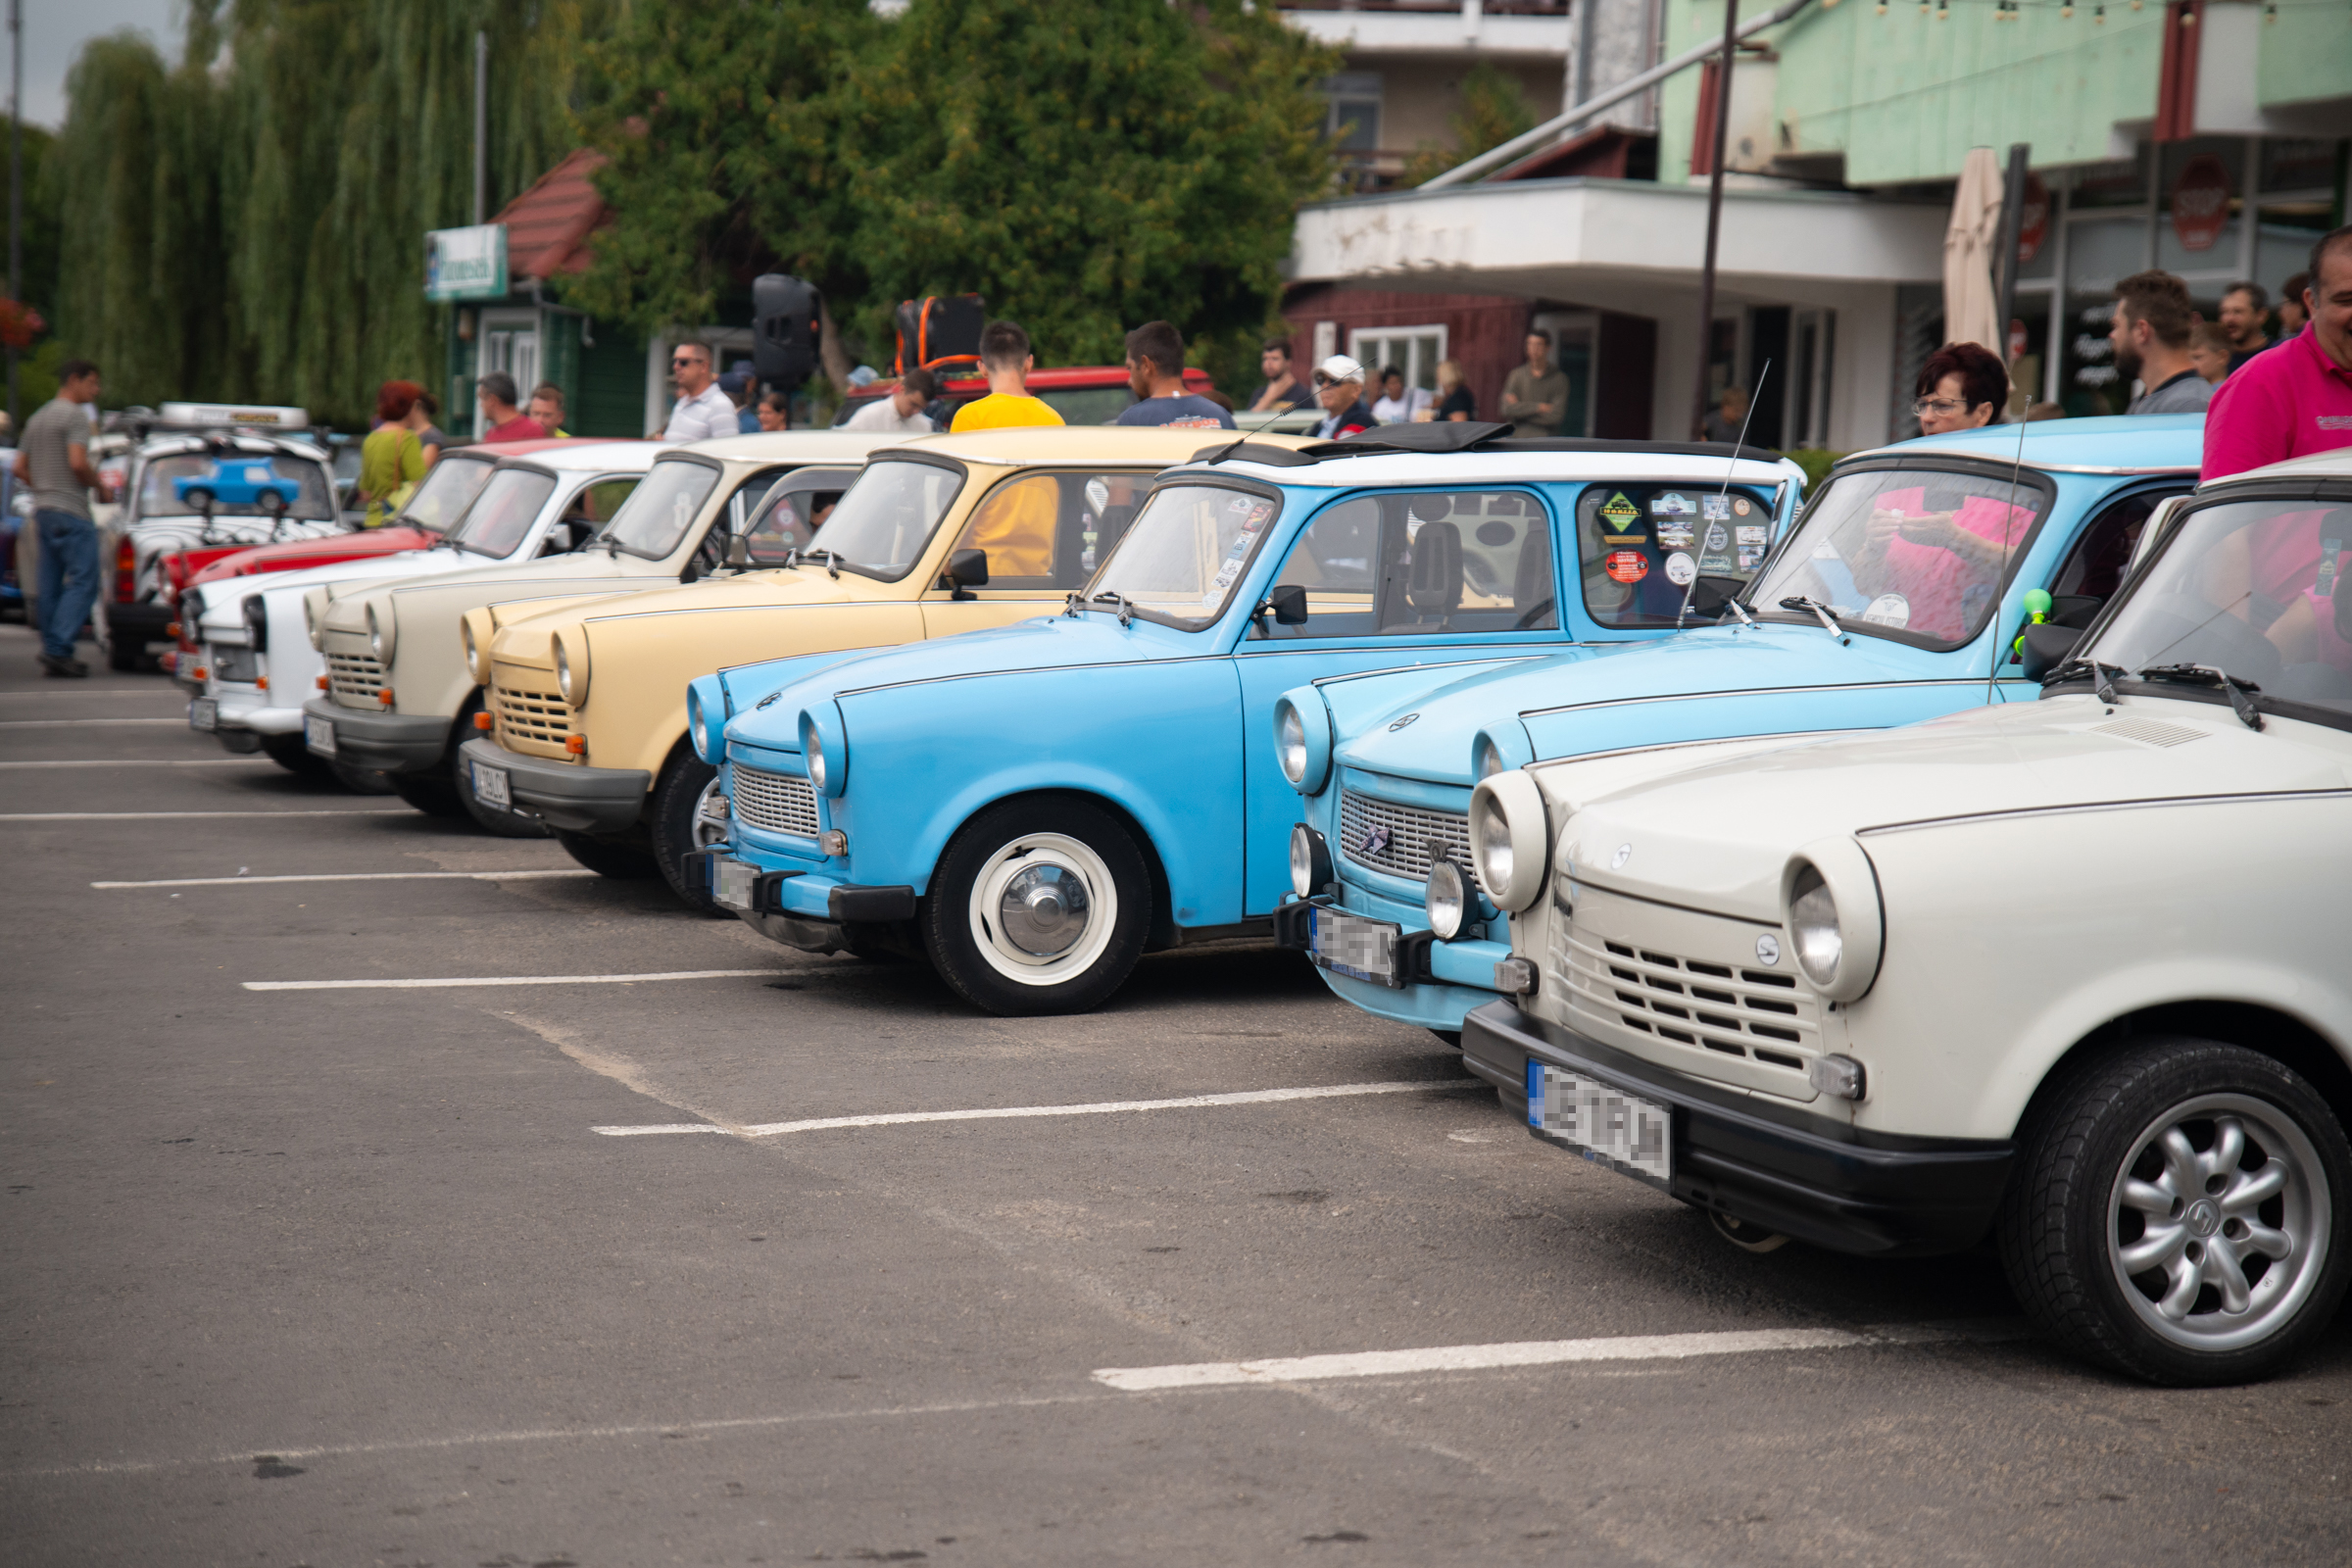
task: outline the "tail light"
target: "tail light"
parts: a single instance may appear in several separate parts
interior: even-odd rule
[[[116,602],[125,604],[133,603],[135,599],[137,564],[136,553],[132,540],[126,536],[119,541],[116,564]]]

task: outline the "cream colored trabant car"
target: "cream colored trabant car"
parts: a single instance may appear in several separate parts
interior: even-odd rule
[[[461,615],[485,606],[612,596],[695,581],[723,565],[732,537],[743,532],[772,487],[792,475],[808,487],[845,490],[868,451],[894,438],[854,432],[808,431],[715,438],[662,452],[600,532],[569,554],[418,579],[313,589],[304,601],[311,636],[327,661],[326,693],[304,706],[311,749],[390,775],[405,801],[439,814],[471,816],[495,833],[535,837],[546,830],[537,819],[475,798],[456,754],[483,702],[459,637]]]
[[[2044,697],[1855,738],[1664,749],[1494,775],[1474,795],[1470,824],[1486,885],[1512,913],[1509,1001],[1472,1011],[1462,1040],[1468,1064],[1525,1104],[1531,1132],[1699,1205],[1742,1245],[1767,1249],[1785,1236],[1876,1255],[1950,1251],[1995,1238],[2014,1291],[2034,1319],[2069,1350],[2155,1382],[2239,1382],[2274,1370],[2328,1330],[2352,1269],[2352,454],[2331,454],[2207,484],[2188,500],[2091,628],[2029,627],[2017,658]]]
[[[932,436],[873,455],[859,479],[811,536],[811,510],[781,490],[756,524],[744,567],[758,567],[760,549],[798,548],[793,564],[730,574],[658,594],[565,606],[514,619],[518,605],[466,616],[474,678],[488,690],[487,735],[464,743],[475,799],[501,798],[546,821],[581,863],[616,876],[659,871],[691,906],[714,911],[708,889],[685,875],[684,857],[726,834],[726,810],[713,768],[697,757],[687,738],[687,682],[725,665],[924,640],[1056,612],[1087,582],[1133,516],[1153,474],[1202,450],[1200,429],[1066,427]]]

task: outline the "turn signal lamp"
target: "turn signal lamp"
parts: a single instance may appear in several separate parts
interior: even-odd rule
[[[575,734],[568,737],[565,742],[565,749],[568,754],[577,757],[584,757],[587,750],[587,743],[584,736]]]
[[[258,690],[267,691],[270,688],[269,678],[265,675],[256,676],[256,685]]]
[[[376,691],[376,698],[380,705],[390,708],[394,703],[394,691],[388,687]]]
[[[492,715],[486,711],[477,711],[473,716],[473,727],[478,731],[487,732],[493,729],[494,723]]]
[[[326,691],[330,689],[330,681],[328,675],[322,673],[315,676],[315,686],[321,691]]]
[[[181,622],[174,620],[167,623],[165,630],[167,638],[172,640],[178,640],[181,636]]]
[[[210,672],[208,666],[198,665],[194,671],[194,677],[200,681],[208,679]]]

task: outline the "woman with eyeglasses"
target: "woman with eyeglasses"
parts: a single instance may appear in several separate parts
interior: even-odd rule
[[[1947,343],[1925,363],[1918,378],[1912,412],[1919,419],[1921,435],[1933,435],[1991,424],[2010,397],[2010,379],[2001,360],[1978,344]]]

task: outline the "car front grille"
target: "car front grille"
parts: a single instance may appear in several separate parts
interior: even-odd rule
[[[502,665],[497,668],[487,697],[499,745],[522,755],[567,756],[566,744],[573,731],[572,711],[554,687],[551,674]],[[548,687],[534,690],[520,682],[535,676],[548,682]]]
[[[730,766],[732,800],[735,813],[747,824],[761,831],[814,838],[819,831],[814,793],[806,778],[734,764]]]
[[[1340,818],[1341,854],[1355,863],[1417,883],[1425,883],[1435,856],[1445,855],[1476,880],[1477,870],[1471,859],[1466,814],[1396,805],[1343,789]]]
[[[214,679],[218,681],[250,684],[255,682],[260,672],[259,654],[252,647],[213,644],[206,647],[205,656]]]
[[[339,706],[375,710],[381,708],[377,694],[387,683],[383,666],[371,656],[330,652],[326,654],[330,697]]]
[[[1660,953],[1596,935],[1559,916],[1555,909],[1551,962],[1555,981],[1564,981],[1571,1019],[1630,1030],[1802,1076],[1810,1060],[1821,1053],[1817,1000],[1793,975]]]

